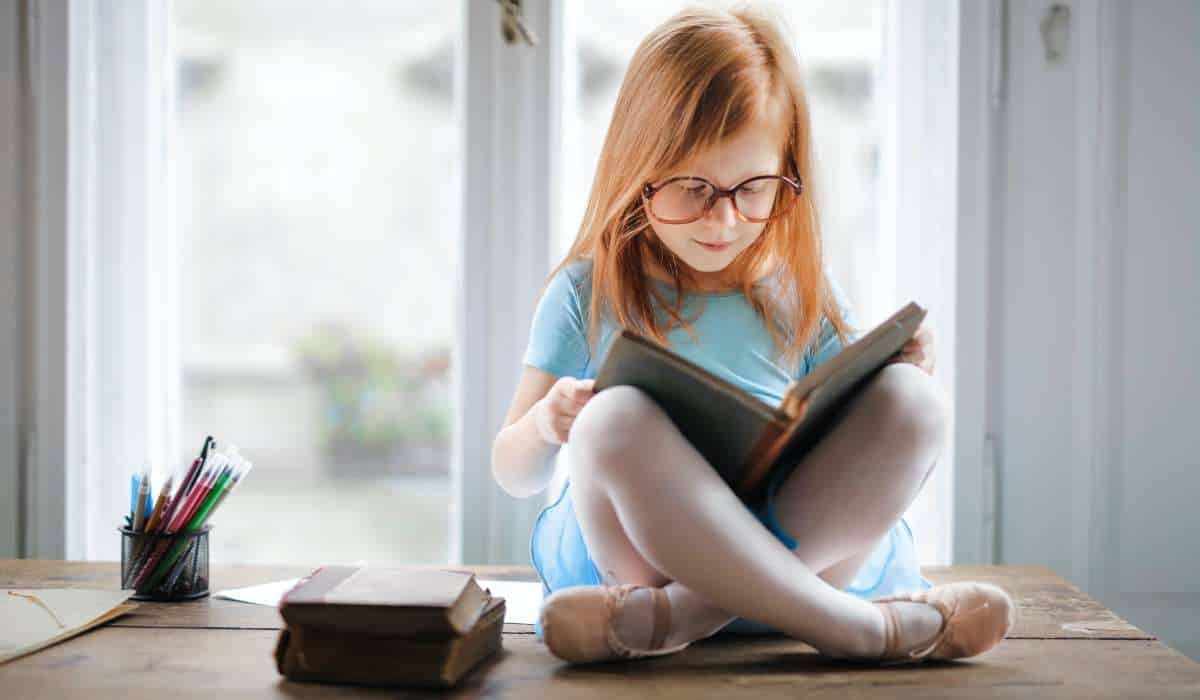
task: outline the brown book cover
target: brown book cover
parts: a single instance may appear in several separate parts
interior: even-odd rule
[[[348,633],[397,638],[444,639],[463,635],[474,626],[492,597],[489,591],[480,586],[471,572],[412,566],[384,568],[374,567],[330,566],[320,568],[301,580],[282,597],[279,611],[289,626],[330,627]]]
[[[275,660],[278,671],[290,680],[382,686],[408,686],[442,688],[451,687],[501,648],[505,601],[503,597],[493,596],[474,626],[461,636],[444,639],[419,639],[369,636],[329,627],[286,626],[280,633],[275,651]]]
[[[752,503],[761,497],[770,473],[777,466],[798,462],[817,440],[832,428],[849,402],[868,379],[913,337],[927,311],[911,301],[874,329],[789,386],[778,409],[654,341],[623,328],[614,339],[595,379],[594,392],[618,385],[633,385],[645,391],[665,410],[683,434],[745,502]],[[811,401],[804,418],[796,420],[795,409],[806,396]]]

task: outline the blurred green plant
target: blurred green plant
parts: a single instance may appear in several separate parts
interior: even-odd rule
[[[335,322],[326,322],[317,325],[297,340],[294,349],[303,368],[319,387],[323,403],[322,442],[326,452],[391,453],[405,445],[445,444],[450,438],[450,407],[447,395],[437,384],[445,381],[448,368],[449,348],[439,348],[419,358],[406,358],[386,343],[368,332]]]

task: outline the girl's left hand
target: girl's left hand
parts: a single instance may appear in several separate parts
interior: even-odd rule
[[[932,328],[922,322],[913,337],[901,349],[898,353],[888,360],[886,364],[901,362],[913,364],[932,376],[935,362]]]

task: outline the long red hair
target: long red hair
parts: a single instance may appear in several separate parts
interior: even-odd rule
[[[695,334],[681,313],[685,289],[695,288],[690,269],[658,239],[648,221],[641,195],[642,184],[659,179],[684,162],[771,113],[779,113],[782,163],[802,179],[804,191],[783,216],[768,223],[758,239],[730,263],[743,294],[765,321],[783,363],[796,370],[803,354],[818,339],[821,315],[826,316],[844,345],[851,329],[844,320],[825,274],[818,218],[814,200],[810,119],[798,62],[782,30],[783,23],[757,7],[744,4],[725,10],[689,6],[666,20],[641,41],[632,58],[621,85],[580,229],[566,256],[549,275],[546,283],[574,260],[592,260],[588,345],[595,349],[601,316],[666,345],[666,331],[676,324]],[[675,294],[670,304],[660,296],[647,272],[646,261],[652,258],[673,274]],[[777,283],[772,292],[755,284],[768,273]],[[669,316],[665,330],[656,317],[654,300]]]

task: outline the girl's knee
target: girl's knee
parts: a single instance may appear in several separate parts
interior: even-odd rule
[[[574,443],[574,450],[587,452],[593,460],[611,458],[623,461],[630,454],[644,448],[648,435],[667,418],[655,401],[643,391],[635,387],[624,385],[606,389],[597,393],[584,405],[571,427],[568,443]]]
[[[882,429],[894,436],[923,445],[941,444],[949,432],[951,413],[946,394],[933,378],[918,367],[909,363],[894,363],[883,367],[872,380],[867,392],[879,412]]]

